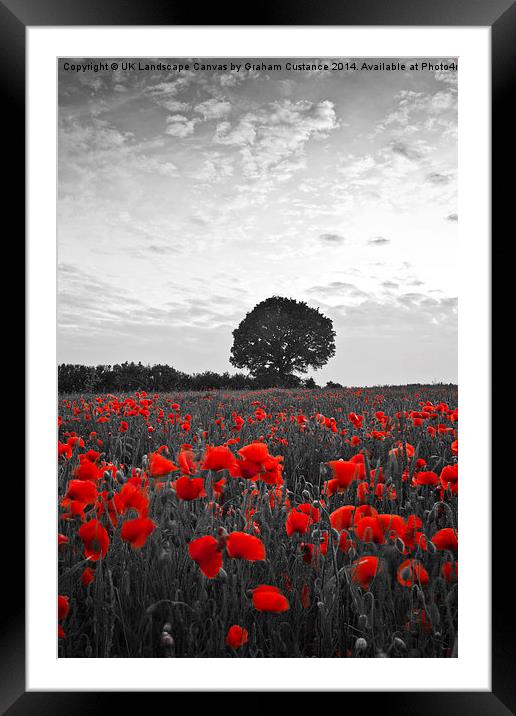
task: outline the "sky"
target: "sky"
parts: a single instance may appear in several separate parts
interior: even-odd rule
[[[402,58],[406,70],[361,70],[361,59],[339,58],[349,69],[286,70],[287,59],[145,59],[140,63],[167,63],[171,69],[125,70],[121,60],[115,72],[104,59],[105,69],[69,68],[93,61],[75,58],[59,63],[58,177],[58,362],[93,364],[125,362],[166,363],[186,372],[235,371],[229,363],[233,329],[257,303],[274,294],[305,301],[332,319],[336,333],[336,354],[323,369],[310,373],[321,386],[330,380],[357,386],[457,380],[457,75],[453,70],[409,70],[412,59]],[[245,64],[281,64],[281,70],[245,68]],[[321,65],[332,60],[295,59],[291,62]],[[227,67],[194,69],[194,63]],[[189,64],[189,70],[176,71],[174,64]]]

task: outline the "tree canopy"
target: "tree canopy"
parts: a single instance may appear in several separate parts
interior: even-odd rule
[[[335,353],[335,334],[332,321],[315,308],[310,307],[304,302],[277,296],[273,296],[259,303],[245,317],[233,333],[234,342],[231,350],[230,363],[238,368],[247,368],[253,377],[270,376],[273,382],[280,384],[290,384],[295,381],[295,373],[306,373],[309,367],[316,369],[321,368]]]

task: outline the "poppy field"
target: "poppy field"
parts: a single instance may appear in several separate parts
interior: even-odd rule
[[[458,488],[458,428],[457,387],[453,385],[375,387],[371,388],[282,389],[161,393],[146,392],[60,395],[58,406],[58,561],[57,632],[59,657],[372,658],[448,658],[457,656]]]

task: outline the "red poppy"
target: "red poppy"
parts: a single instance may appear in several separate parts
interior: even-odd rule
[[[179,469],[172,461],[162,456],[159,452],[149,454],[149,460],[150,474],[152,478],[163,477]]]
[[[339,550],[346,553],[353,547],[355,547],[355,542],[350,539],[349,533],[345,530],[343,530],[340,535],[339,542]]]
[[[295,509],[292,509],[289,513],[286,520],[286,532],[289,537],[296,533],[301,534],[306,534],[311,523],[310,516]]]
[[[455,494],[458,492],[458,464],[453,465],[448,465],[443,468],[440,475],[440,480],[442,485],[445,489],[449,487],[452,493]]]
[[[351,577],[353,582],[360,585],[364,589],[368,590],[377,573],[379,566],[379,558],[375,556],[365,556],[353,563],[350,571]]]
[[[416,584],[426,585],[429,581],[429,575],[419,560],[407,559],[399,567],[397,571],[397,581],[403,586],[410,587]]]
[[[340,488],[348,488],[354,480],[361,479],[365,474],[365,469],[363,464],[350,461],[337,460],[327,462],[326,464],[330,467],[332,473],[333,479],[336,479]]]
[[[354,515],[353,520],[355,527],[361,519],[368,517],[372,517],[377,515],[378,511],[370,505],[366,504],[362,505],[355,509]]]
[[[261,466],[270,456],[267,445],[262,442],[254,442],[241,448],[238,452],[244,459]]]
[[[451,528],[444,528],[435,533],[431,539],[437,550],[445,550],[454,551],[458,550],[458,538],[457,531]]]
[[[117,513],[123,515],[130,509],[134,510],[138,513],[139,517],[147,517],[149,506],[149,499],[139,487],[133,482],[127,481],[122,487],[119,492],[114,495],[113,500]]]
[[[373,542],[377,544],[383,544],[385,540],[384,530],[381,522],[379,521],[378,516],[374,516],[370,517],[364,517],[355,524],[355,534],[361,541],[368,542]]]
[[[232,468],[236,463],[236,459],[231,450],[225,446],[211,447],[207,446],[204,460],[200,468],[202,469],[218,471],[227,469],[228,470]]]
[[[422,471],[414,474],[414,483],[419,486],[433,486],[437,485],[439,481],[439,477],[435,472],[431,471]]]
[[[80,502],[81,502],[85,505],[89,504],[93,504],[96,502],[98,495],[97,489],[94,483],[86,480],[70,480],[67,487],[66,498]]]
[[[226,639],[226,644],[232,648],[235,649],[239,648],[245,644],[248,640],[248,630],[238,625],[234,625],[229,628]]]
[[[226,543],[226,549],[229,557],[234,558],[244,559],[248,561],[261,561],[265,559],[265,548],[263,542],[258,538],[252,535],[242,532],[231,532],[227,538]]]
[[[184,475],[173,483],[178,498],[182,500],[189,501],[197,499],[206,496],[203,478],[191,478],[185,475]]]
[[[443,577],[447,582],[452,583],[456,583],[458,580],[458,562],[445,561],[442,565],[441,569],[441,573]]]
[[[222,566],[222,554],[220,545],[213,536],[209,535],[195,539],[188,544],[188,551],[191,558],[197,563],[203,574],[209,578],[214,578],[219,572]]]
[[[353,519],[353,514],[355,510],[355,506],[351,505],[345,505],[333,511],[330,515],[330,522],[332,527],[338,531],[349,528],[351,526]]]
[[[101,523],[96,519],[92,519],[82,525],[79,529],[77,534],[84,543],[84,548],[85,556],[90,558],[93,561],[97,561],[100,557],[104,558],[107,553],[109,545],[109,537],[107,532]]]
[[[68,614],[69,610],[69,597],[62,595],[58,595],[58,621],[63,621]]]
[[[143,547],[147,539],[153,532],[156,528],[156,524],[148,517],[142,517],[125,521],[122,526],[121,531],[121,538],[125,541],[129,542],[134,549],[137,549]]]
[[[83,460],[79,465],[74,471],[74,477],[78,480],[85,480],[96,481],[102,477],[102,472],[94,463],[89,460]]]
[[[69,611],[69,596],[58,595],[58,622],[60,622],[65,619]],[[65,633],[60,623],[58,623],[58,637],[61,638],[65,638]]]
[[[81,577],[81,581],[84,586],[87,586],[94,581],[94,572],[90,567],[86,567],[82,573]]]
[[[396,536],[403,537],[407,527],[405,521],[400,515],[384,514],[377,515],[377,520],[381,523],[384,533],[388,536],[392,536],[392,532]]]
[[[252,590],[252,596],[253,606],[259,611],[280,613],[288,610],[290,605],[288,601],[278,588],[270,585],[260,585]]]

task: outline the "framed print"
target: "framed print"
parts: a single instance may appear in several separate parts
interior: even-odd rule
[[[27,310],[26,568],[16,554],[12,605],[5,628],[1,693],[5,713],[99,710],[124,691],[338,691],[400,710],[505,714],[514,708],[506,593],[509,583],[491,511],[501,494],[491,489],[490,305],[491,219],[506,209],[506,184],[490,198],[492,150],[495,170],[508,129],[504,110],[514,13],[508,4],[381,5],[268,10],[252,24],[237,24],[226,9],[193,24],[190,10],[113,2],[104,8],[68,3],[2,2],[2,89],[12,113],[12,200],[21,203],[21,184],[26,181]],[[26,175],[19,157],[27,141]]]

